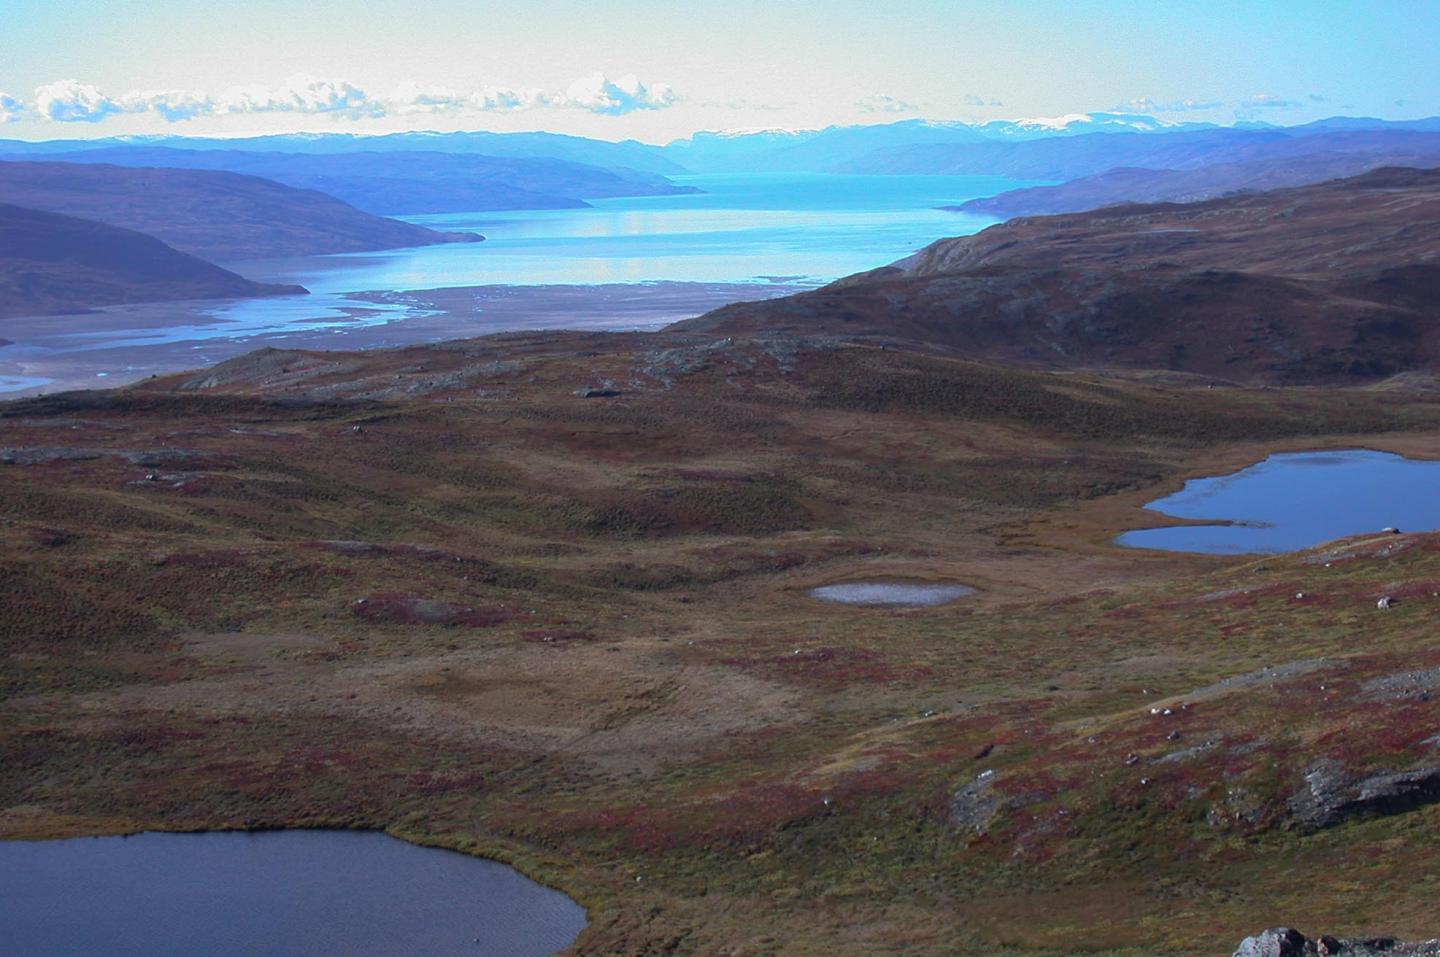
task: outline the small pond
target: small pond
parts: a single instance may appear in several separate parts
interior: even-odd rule
[[[109,957],[252,957],[321,957],[325,955],[445,957],[544,957],[570,945],[585,925],[585,911],[565,895],[535,883],[505,865],[449,851],[415,846],[380,833],[328,830],[262,832],[148,833],[133,836],[40,841],[0,841],[0,953],[39,957],[105,954]]]
[[[1338,537],[1380,531],[1389,526],[1413,532],[1440,528],[1440,462],[1407,459],[1398,455],[1368,449],[1277,454],[1236,473],[1187,481],[1181,491],[1148,503],[1147,508],[1172,516],[1221,523],[1136,530],[1118,536],[1116,543],[1131,547],[1216,554],[1279,553],[1306,548]]]
[[[915,582],[854,582],[828,585],[812,589],[809,594],[819,600],[852,605],[918,607],[941,605],[975,593],[975,589],[964,585]]]

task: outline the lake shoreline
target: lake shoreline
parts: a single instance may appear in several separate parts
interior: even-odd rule
[[[248,847],[234,862],[242,868],[281,868],[272,876],[282,880],[298,877],[289,873],[290,867],[310,858],[309,852],[297,854],[294,842],[303,842],[306,848],[320,841],[331,852],[350,852],[351,847],[373,855],[376,851],[400,864],[424,867],[427,860],[440,863],[452,879],[459,881],[470,892],[458,891],[449,906],[441,907],[425,894],[409,903],[435,912],[423,921],[413,917],[407,933],[427,933],[433,919],[442,917],[450,922],[430,944],[441,947],[445,941],[469,954],[470,929],[460,930],[460,926],[489,914],[489,920],[480,920],[479,926],[499,935],[484,946],[495,947],[506,938],[549,938],[543,949],[570,947],[590,923],[589,907],[559,886],[559,882],[546,877],[535,861],[483,846],[472,837],[462,841],[446,840],[434,835],[418,835],[391,828],[313,824],[291,827],[247,823],[236,826],[220,825],[213,828],[131,828],[48,835],[8,835],[0,841],[0,853],[9,849],[23,855],[67,859],[97,846],[77,843],[88,839],[106,842],[97,852],[102,856],[87,866],[103,868],[122,846],[110,842],[134,840],[140,842],[134,850],[141,854],[170,853],[180,849],[200,853],[202,857],[230,848],[229,841],[245,837],[278,843],[260,858],[253,854],[265,846]],[[517,908],[513,925],[496,925],[495,903],[489,902],[489,894],[509,893],[511,909]],[[413,857],[411,850],[423,853],[439,851],[469,859],[480,866],[474,870],[454,859]],[[167,842],[188,837],[212,839],[205,848],[176,844],[155,845],[156,840]],[[216,904],[214,918],[223,923],[236,917],[235,905]],[[365,892],[380,895],[388,902],[395,893],[415,898],[415,893],[377,887]],[[159,953],[168,953],[178,937],[152,940]],[[85,923],[116,917],[101,904]],[[367,843],[378,837],[393,840],[395,845]],[[37,886],[44,887],[43,872],[36,874]],[[337,899],[328,903],[331,908],[347,906]],[[366,843],[334,845],[335,840]],[[158,898],[147,903],[151,906],[162,906]],[[476,898],[474,890],[485,889],[486,893]],[[226,943],[233,945],[237,941],[231,936]],[[93,906],[77,902],[76,907]],[[503,952],[514,952],[507,945]],[[545,924],[531,924],[538,919]]]
[[[216,312],[246,301],[197,301],[126,306],[67,316],[24,317],[0,320],[0,332],[13,343],[0,348],[0,400],[73,389],[118,387],[154,376],[205,367],[262,348],[322,350],[367,350],[523,331],[651,331],[736,301],[773,298],[813,287],[778,280],[767,283],[656,282],[520,286],[482,285],[391,292],[379,290],[347,294],[343,318],[322,315],[329,307],[317,301],[315,323],[295,322],[296,330],[256,333]],[[6,378],[26,381],[20,388],[4,389]]]

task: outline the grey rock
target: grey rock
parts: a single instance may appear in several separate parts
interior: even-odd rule
[[[1257,935],[1244,939],[1232,957],[1440,957],[1440,940],[1408,942],[1391,937],[1341,938],[1325,935],[1312,940],[1295,930],[1281,927],[1267,930]]]
[[[1425,765],[1407,770],[1357,777],[1347,771],[1336,761],[1327,759],[1316,763],[1305,772],[1303,786],[1286,802],[1293,821],[1304,827],[1319,829],[1333,826],[1350,817],[1397,813],[1440,800],[1440,765]]]
[[[1003,801],[993,790],[996,778],[994,770],[987,770],[980,773],[973,781],[956,791],[952,797],[950,809],[950,822],[954,827],[973,832],[978,835],[984,835],[1002,807]]]
[[[1266,930],[1257,935],[1244,939],[1234,953],[1232,957],[1316,957],[1316,946],[1304,936],[1294,929],[1281,927]]]

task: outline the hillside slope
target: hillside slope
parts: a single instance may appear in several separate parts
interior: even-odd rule
[[[1431,144],[1417,144],[1414,149],[1381,150],[1374,152],[1324,152],[1280,159],[1263,159],[1233,163],[1224,162],[1186,170],[1132,168],[1124,167],[1050,186],[1031,187],[968,201],[945,209],[1006,219],[1018,216],[1045,215],[1086,210],[1124,203],[1196,202],[1246,191],[1258,191],[1304,185],[1356,175],[1385,166],[1440,167],[1440,137]]]
[[[210,260],[237,261],[480,241],[478,234],[442,232],[365,213],[333,196],[256,177],[225,172],[58,162],[0,162],[0,201],[95,220],[153,235],[182,251]]]
[[[178,251],[151,236],[106,224],[0,203],[0,316],[77,312],[99,306],[143,302],[284,295],[306,292],[302,287],[259,284],[196,257]]]
[[[1185,205],[1124,206],[1064,216],[1018,219],[968,237],[938,241],[900,264],[847,278],[818,291],[768,302],[735,304],[678,325],[690,331],[825,334],[919,341],[978,357],[1055,366],[1103,366],[1174,370],[1241,380],[1303,382],[1377,376],[1440,365],[1440,338],[1434,316],[1440,300],[1440,171],[1383,169],[1344,181]]]
[[[1373,534],[1264,560],[1120,549],[1112,536],[1158,519],[1141,506],[1191,477],[1224,473],[1278,450],[1368,447],[1433,458],[1440,449],[1438,396],[1379,389],[1209,389],[1037,372],[862,346],[639,333],[530,333],[363,352],[269,350],[130,388],[0,403],[0,769],[0,839],[126,832],[345,826],[501,859],[584,902],[590,924],[571,955],[865,957],[1226,955],[1243,935],[1278,922],[1348,934],[1434,935],[1440,825],[1440,533]],[[977,594],[936,608],[852,607],[814,600],[816,586],[882,580],[972,584]]]
[[[857,173],[1003,175],[1015,178],[1063,181],[1098,174],[1121,166],[1155,169],[1197,169],[1211,164],[1291,159],[1323,152],[1374,154],[1406,150],[1433,150],[1440,142],[1440,133],[1423,129],[1367,129],[1355,130],[1303,127],[1283,129],[1205,129],[1158,133],[1096,133],[1007,142],[987,142],[968,144],[923,144],[876,151],[847,163],[837,171]]]
[[[270,153],[235,150],[198,150],[151,147],[120,147],[60,154],[46,158],[73,164],[99,163],[201,170],[219,170],[261,177],[299,189],[318,190],[372,214],[391,215],[521,209],[586,207],[588,199],[695,192],[692,188],[677,186],[661,175],[628,170],[607,169],[580,163],[538,157],[518,158],[416,151],[317,154]]]

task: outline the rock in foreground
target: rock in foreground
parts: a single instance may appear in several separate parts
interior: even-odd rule
[[[1244,939],[1232,957],[1380,957],[1437,957],[1440,953],[1440,939],[1417,942],[1407,942],[1387,937],[1365,938],[1340,938],[1324,935],[1312,940],[1294,929],[1281,927],[1269,929],[1257,935]]]

